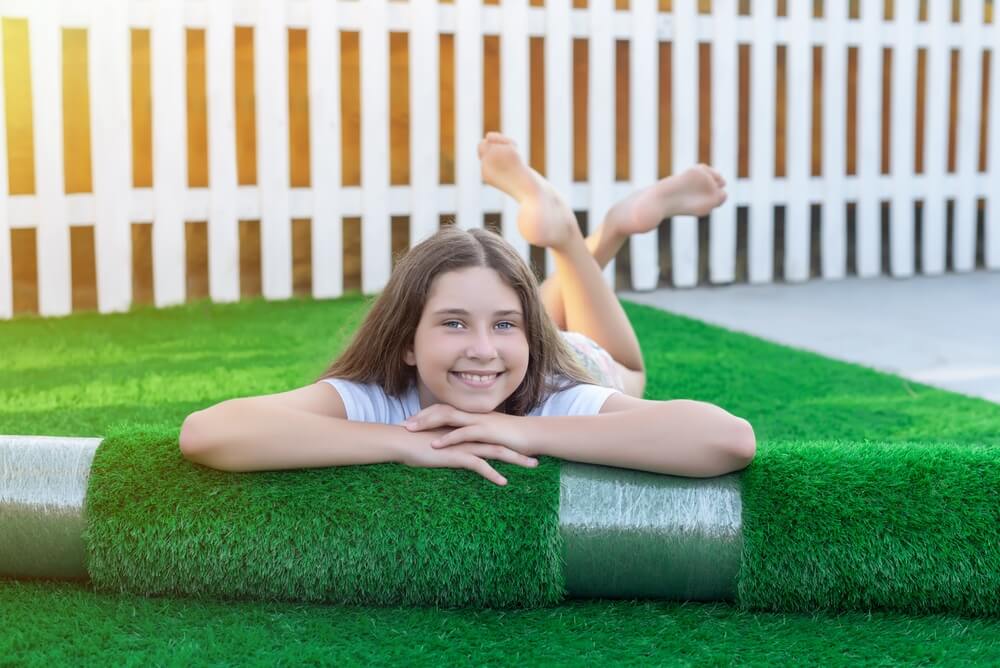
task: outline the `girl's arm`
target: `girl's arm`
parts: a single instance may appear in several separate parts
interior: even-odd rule
[[[307,468],[394,462],[400,462],[402,441],[409,436],[401,426],[359,422],[314,413],[252,398],[239,398],[225,401],[208,409],[191,414],[184,421],[179,439],[180,449],[186,459],[211,468],[234,472]]]
[[[754,457],[756,446],[754,433],[750,423],[713,404],[690,400],[651,401],[635,400],[634,408],[586,416],[526,416],[525,431],[530,446],[524,450],[534,455],[546,455],[568,460],[689,477],[715,477],[745,468]]]

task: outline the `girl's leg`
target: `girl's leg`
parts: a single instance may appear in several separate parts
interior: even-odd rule
[[[601,271],[612,258],[616,256],[621,247],[628,237],[616,231],[610,216],[605,219],[604,223],[585,239],[585,244]],[[567,329],[564,303],[562,293],[562,285],[557,270],[543,281],[540,287],[541,297],[547,311],[559,328],[563,330]]]
[[[661,221],[674,215],[688,215],[703,216],[725,201],[724,181],[717,171],[702,163],[680,173],[667,177],[648,187],[639,190],[614,205],[608,212],[603,223],[584,241],[601,270],[614,257],[630,234],[648,231],[658,226]],[[557,271],[543,281],[540,291],[547,310],[560,329],[567,329],[562,283]]]
[[[626,238],[633,233],[652,229],[667,216],[676,214],[703,215],[725,200],[724,181],[716,171],[704,165],[698,165],[634,193],[611,208],[603,225],[585,241],[572,211],[547,180],[523,162],[512,140],[492,131],[478,146],[484,181],[513,196],[521,205],[517,224],[525,239],[536,246],[553,248],[556,274],[544,283],[546,306],[560,328],[582,333],[606,349],[616,361],[629,370],[643,372],[644,366],[636,335],[614,292],[605,283],[601,270],[616,253]]]
[[[560,276],[567,329],[581,333],[597,342],[616,360],[629,369],[644,370],[644,364],[636,335],[616,296],[606,284],[596,261],[589,251],[572,211],[547,180],[524,163],[512,140],[492,131],[479,145],[483,180],[512,196],[520,203],[517,224],[524,238],[533,245],[551,248],[554,254],[556,269]]]

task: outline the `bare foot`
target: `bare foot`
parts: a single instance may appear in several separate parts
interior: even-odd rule
[[[724,190],[725,181],[717,171],[705,164],[697,164],[680,173],[665,178],[652,185],[635,192],[613,206],[606,216],[619,234],[628,235],[647,232],[657,227],[664,219],[674,215],[684,215],[703,216],[724,202],[727,196]]]
[[[483,181],[514,197],[521,204],[518,216],[518,227],[522,235],[530,244],[541,247],[561,247],[575,234],[581,234],[572,210],[545,178],[526,164],[518,153],[514,141],[498,132],[489,132],[478,146]]]

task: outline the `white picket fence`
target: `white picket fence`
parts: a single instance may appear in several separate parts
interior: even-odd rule
[[[500,35],[502,129],[529,152],[528,39],[544,35],[547,178],[593,221],[599,221],[616,200],[657,179],[657,42],[672,41],[673,165],[678,169],[697,162],[698,43],[712,44],[712,165],[727,176],[729,199],[710,218],[710,282],[723,284],[736,278],[737,207],[748,206],[748,277],[751,282],[773,281],[774,206],[785,205],[784,280],[797,282],[810,278],[810,205],[822,205],[822,278],[835,279],[846,275],[847,241],[846,204],[856,202],[857,275],[881,273],[880,203],[891,201],[891,274],[900,277],[914,274],[914,201],[923,200],[921,271],[937,274],[945,269],[946,201],[955,200],[953,259],[956,272],[975,268],[977,198],[985,198],[986,267],[1000,270],[1000,24],[983,25],[981,3],[965,2],[961,24],[950,23],[950,0],[929,0],[928,22],[918,22],[918,0],[897,0],[895,21],[882,20],[882,0],[861,0],[861,19],[848,19],[848,2],[826,1],[824,19],[813,19],[810,2],[790,0],[787,17],[775,18],[772,3],[756,2],[753,16],[737,16],[737,0],[714,0],[712,15],[698,15],[696,0],[673,0],[673,13],[658,13],[655,0],[632,0],[629,11],[615,11],[613,0],[589,0],[589,9],[573,9],[571,0],[546,0],[544,8],[528,7],[528,0],[503,0],[501,6],[483,6],[479,0],[385,2],[381,0],[114,0],[90,1],[0,0],[0,16],[28,19],[36,176],[35,194],[8,196],[6,132],[0,131],[0,318],[12,317],[11,228],[36,229],[39,313],[57,316],[71,312],[69,226],[94,224],[99,311],[127,311],[131,302],[131,222],[153,221],[154,300],[157,307],[185,302],[185,220],[208,220],[209,296],[218,303],[239,300],[238,219],[261,220],[263,296],[272,300],[292,296],[291,218],[312,218],[312,296],[326,298],[342,295],[342,216],[362,218],[362,291],[368,295],[382,290],[390,273],[390,215],[409,215],[411,245],[436,231],[441,213],[453,213],[461,227],[482,226],[483,212],[501,212],[503,221],[516,220],[517,203],[481,182],[476,146],[483,133],[483,35]],[[439,186],[439,108],[436,94],[410,96],[411,184],[389,186],[388,32],[408,32],[410,90],[438,90],[438,34],[455,34],[456,90],[456,184]],[[64,193],[60,30],[88,28],[93,194]],[[189,188],[186,179],[185,28],[206,29],[210,188]],[[131,184],[130,28],[151,28],[154,187],[137,189]],[[308,29],[311,188],[289,187],[287,29]],[[234,26],[254,26],[258,185],[237,186],[234,85]],[[362,186],[341,187],[340,31],[360,31]],[[572,181],[572,38],[589,39],[589,181]],[[615,182],[614,41],[630,41],[630,182]],[[737,45],[752,44],[750,178],[737,178]],[[670,268],[675,286],[696,285],[699,250],[696,218],[672,218]],[[775,45],[787,45],[788,178],[774,178]],[[824,109],[822,178],[809,176],[812,46],[823,46]],[[845,104],[847,49],[859,46],[858,174],[845,176]],[[661,273],[656,231],[630,239],[632,289],[654,289]],[[913,174],[917,48],[928,49],[925,171]],[[961,52],[957,172],[947,174],[948,66],[951,48]],[[893,49],[891,174],[880,174],[882,48]],[[992,50],[987,173],[977,172],[982,50]],[[531,249],[509,222],[502,232],[527,260]],[[5,127],[3,89],[0,84],[0,127]],[[614,262],[604,272],[612,283]]]

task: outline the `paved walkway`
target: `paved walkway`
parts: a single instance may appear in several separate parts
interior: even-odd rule
[[[889,372],[929,385],[1000,403],[1000,272],[978,272],[907,278],[848,278],[837,281],[814,280],[799,284],[753,285],[745,284],[685,289],[665,289],[648,292],[618,291],[619,297],[834,358]]]

